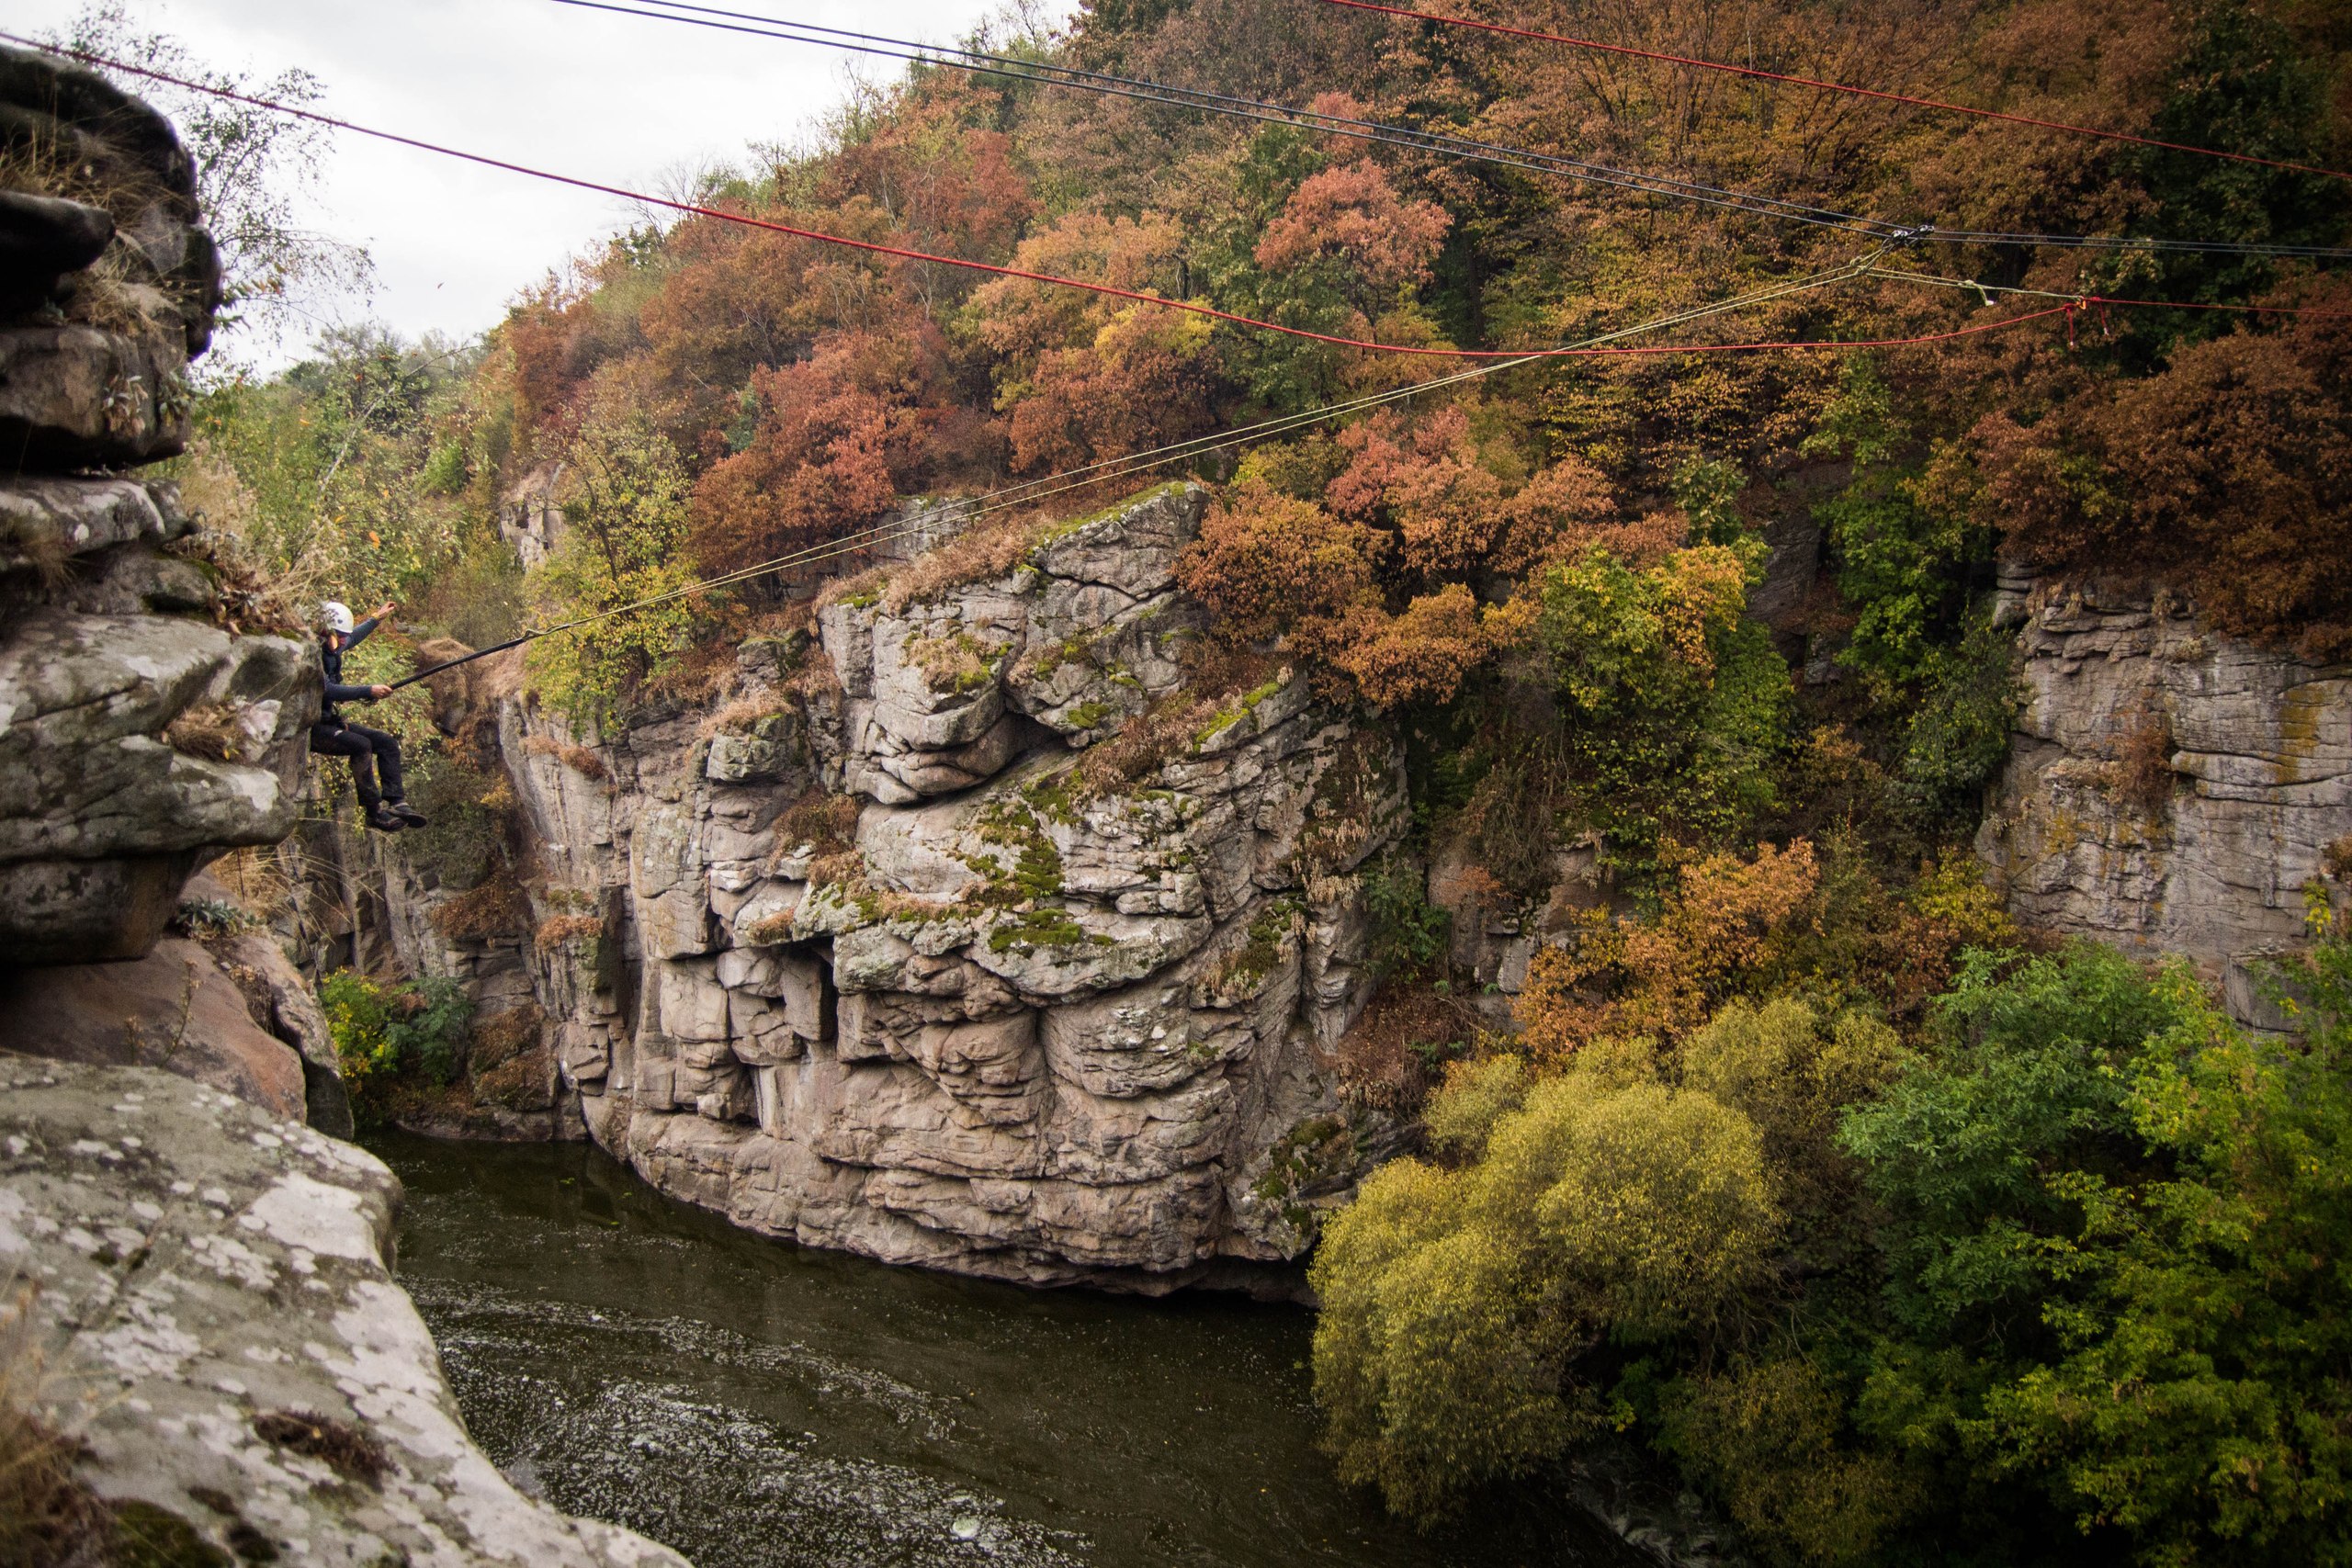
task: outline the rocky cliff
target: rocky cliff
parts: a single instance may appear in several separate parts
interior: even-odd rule
[[[2204,627],[2188,604],[2164,592],[2098,582],[2065,587],[2011,573],[2003,580],[2005,611],[2019,627],[2024,699],[2012,755],[1978,846],[2019,918],[2039,928],[2109,942],[2137,953],[2184,953],[2223,987],[2233,1011],[2254,1023],[2282,1024],[2260,987],[2261,961],[2304,940],[2307,894],[2352,874],[2352,666],[2317,664]]]
[[[177,453],[187,436],[187,364],[208,344],[219,299],[217,257],[196,209],[191,164],[166,120],[90,73],[0,48],[0,135],[11,175],[46,187],[0,193],[11,262],[0,298],[0,447],[15,466],[0,478],[0,1035],[12,1048],[92,1061],[158,1061],[281,1113],[350,1131],[330,1041],[299,976],[273,944],[241,929],[217,887],[186,897],[191,873],[226,849],[283,840],[294,823],[306,728],[317,711],[318,656],[307,637],[267,635],[268,607],[222,560],[173,485],[122,471]]]
[[[290,828],[301,733],[313,715],[315,657],[304,642],[240,633],[174,487],[104,473],[178,453],[187,435],[187,360],[208,344],[219,295],[217,257],[195,209],[192,166],[166,120],[89,73],[0,49],[0,99],[10,165],[91,200],[14,191],[5,197],[13,264],[0,312],[0,446],[12,467],[0,482],[0,941],[20,962],[72,962],[142,953],[173,913],[188,873],[221,848],[277,840]]]
[[[1403,797],[1395,740],[1320,705],[1291,669],[1258,669],[1200,695],[1186,674],[1198,613],[1174,588],[1173,559],[1196,531],[1203,495],[1171,485],[1024,540],[1016,558],[956,570],[956,545],[900,566],[819,612],[814,637],[756,638],[741,649],[730,691],[699,712],[642,722],[591,749],[495,676],[447,700],[494,712],[499,750],[533,842],[532,996],[585,1129],[659,1186],[765,1232],[883,1258],[1040,1283],[1082,1280],[1151,1291],[1299,1256],[1313,1234],[1309,1158],[1338,1127],[1333,1048],[1370,991],[1353,869],[1401,826]],[[497,985],[502,948],[435,939],[432,921],[401,907],[430,894],[398,877],[390,920],[418,966]]]
[[[177,452],[187,435],[187,363],[209,340],[218,297],[215,253],[198,220],[190,165],[166,120],[88,73],[0,48],[0,148],[12,187],[0,196],[0,449],[14,466],[0,477],[0,1382],[10,1497],[40,1507],[6,1532],[37,1562],[681,1564],[677,1556],[622,1530],[570,1518],[517,1495],[465,1437],[428,1334],[387,1270],[400,1189],[380,1162],[324,1133],[352,1131],[333,1043],[314,996],[277,942],[198,869],[227,850],[283,840],[295,825],[306,735],[321,691],[316,647],[183,507],[175,487],[123,471]]]

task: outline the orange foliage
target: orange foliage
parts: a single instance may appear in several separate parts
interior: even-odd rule
[[[1639,570],[1657,564],[1687,541],[1688,523],[1678,512],[1652,512],[1632,519],[1623,513],[1604,475],[1589,462],[1570,456],[1538,472],[1500,508],[1501,525],[1491,562],[1495,570],[1513,576],[1529,572],[1545,564],[1576,558],[1598,545]]]
[[[2018,554],[2043,565],[2075,571],[2112,570],[2121,564],[2174,580],[2223,628],[2254,636],[2296,639],[2312,657],[2333,658],[2352,650],[2352,321],[2304,316],[2275,331],[2248,329],[2182,349],[2159,374],[2085,394],[2063,412],[2030,428],[2001,412],[1979,422],[1973,438],[1984,482],[1978,503],[1984,520],[2002,525]],[[2312,305],[2352,309],[2352,288],[2339,284],[2313,292]]]
[[[1179,565],[1180,581],[1209,605],[1221,635],[1252,644],[1279,637],[1349,678],[1361,696],[1379,705],[1452,699],[1475,670],[1531,638],[1540,609],[1524,594],[1486,605],[1470,582],[1514,575],[1577,549],[1618,549],[1637,564],[1671,560],[1666,597],[1679,651],[1687,620],[1702,636],[1724,571],[1737,579],[1743,569],[1728,550],[1684,562],[1676,552],[1687,527],[1679,513],[1624,520],[1598,469],[1572,457],[1544,469],[1512,495],[1482,452],[1464,408],[1448,404],[1420,418],[1384,410],[1330,440],[1262,455],[1212,514]],[[1295,498],[1299,490],[1320,486],[1324,504]]]
[[[1176,294],[1184,230],[1177,221],[1161,214],[1113,218],[1084,211],[1069,213],[1022,241],[1012,264],[1025,270],[1076,278],[1137,292]],[[976,335],[996,354],[1015,361],[1050,350],[1083,346],[1124,308],[1119,301],[1105,297],[1015,278],[998,277],[978,287],[970,302]]]
[[[700,383],[716,391],[742,387],[755,369],[797,359],[826,329],[863,324],[863,304],[873,289],[873,269],[863,257],[792,237],[705,219],[689,219],[673,230],[666,246],[671,267],[662,285],[644,303],[638,316],[650,359],[663,379],[673,384]],[[868,215],[859,238],[879,237],[888,231]],[[789,222],[807,216],[776,209],[756,214]],[[833,219],[838,232],[855,231],[854,214]]]
[[[1542,950],[1532,963],[1520,1009],[1530,1044],[1540,1055],[1562,1056],[1598,1037],[1672,1039],[1703,1023],[1743,976],[1765,965],[1810,921],[1808,910],[1820,874],[1811,843],[1800,838],[1784,850],[1760,845],[1752,863],[1733,854],[1716,854],[1681,868],[1655,919],[1635,922],[1591,910],[1569,946]]]
[[[888,336],[868,333],[831,333],[809,359],[752,375],[762,414],[747,448],[715,464],[695,486],[692,504],[698,558],[716,570],[738,566],[874,524],[894,505],[898,496],[957,456],[958,438],[972,440],[974,419],[956,410],[937,331],[919,324],[913,332]]]
[[[1004,359],[997,373],[1000,408],[1009,408],[1012,467],[1018,472],[1065,469],[1190,436],[1211,424],[1216,385],[1208,351],[1210,335],[1202,318],[1014,278],[997,278],[975,291],[969,317],[975,336]],[[1024,269],[1077,277],[1137,292],[1172,294],[1182,273],[1177,259],[1184,238],[1181,227],[1159,214],[1135,220],[1074,212],[1021,243],[1014,263]]]
[[[999,260],[1010,252],[1036,205],[1012,157],[1011,139],[1001,130],[963,123],[967,118],[992,118],[993,95],[952,77],[900,97],[892,114],[878,119],[868,135],[847,142],[828,164],[821,195],[835,204],[863,197],[887,212],[909,248],[985,260]],[[920,299],[927,310],[969,289],[972,274],[922,263],[891,262],[901,295]]]
[[[1027,395],[1013,405],[1010,430],[1014,471],[1063,470],[1182,439],[1210,428],[1215,377],[1204,350],[1208,335],[1199,319],[1136,304],[1103,326],[1091,347],[1052,351],[1041,357]]]
[[[1286,273],[1325,257],[1340,260],[1371,290],[1391,294],[1404,288],[1426,282],[1452,220],[1444,209],[1435,203],[1401,197],[1380,166],[1368,159],[1310,175],[1290,197],[1281,216],[1268,226],[1255,249],[1255,260],[1271,270]]]
[[[1339,446],[1354,456],[1349,466],[1327,488],[1329,502],[1341,516],[1393,527],[1399,540],[1401,562],[1408,570],[1436,580],[1463,574],[1486,559],[1503,524],[1502,484],[1478,463],[1465,412],[1451,406],[1412,427],[1399,414],[1385,411],[1341,433]]]
[[[1388,615],[1373,606],[1359,606],[1338,619],[1310,623],[1301,627],[1296,640],[1304,650],[1319,655],[1351,676],[1366,700],[1382,706],[1410,701],[1445,701],[1454,694],[1464,678],[1485,661],[1493,648],[1474,594],[1463,584],[1450,582],[1432,594],[1414,598],[1401,615]]]
[[[1198,539],[1181,555],[1176,569],[1180,584],[1207,605],[1227,636],[1240,642],[1262,641],[1301,623],[1337,619],[1364,607],[1378,613],[1374,568],[1384,549],[1380,535],[1360,525],[1335,519],[1320,507],[1245,484],[1210,508]]]

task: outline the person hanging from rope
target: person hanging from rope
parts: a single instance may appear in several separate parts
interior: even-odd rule
[[[340,602],[329,601],[320,605],[321,649],[325,687],[321,716],[310,731],[310,750],[315,754],[348,756],[356,790],[368,826],[387,832],[427,825],[427,818],[404,802],[400,748],[397,738],[388,732],[350,722],[341,716],[336,705],[349,701],[372,701],[390,696],[392,686],[345,684],[341,680],[343,655],[372,633],[396,606],[389,601],[356,625],[350,608]]]

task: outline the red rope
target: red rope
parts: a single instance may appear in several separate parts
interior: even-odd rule
[[[2352,173],[1970,106],[1720,62],[1377,3],[1374,0],[1328,0],[1330,4],[1387,15],[1737,75],[2021,125],[2351,181]]]
[[[1,39],[407,147],[532,177],[721,221],[877,254],[940,265],[1080,290],[1215,319],[1244,327],[1373,352],[1481,360],[1652,356],[1663,355],[1892,348],[1932,344],[1995,332],[2063,313],[2071,314],[2078,300],[2017,316],[1922,335],[1869,340],[1766,341],[1716,344],[1675,344],[1483,351],[1387,344],[1314,332],[1233,313],[1206,305],[1062,276],[844,237],[611,186],[417,139],[82,51],[55,50],[0,30]],[[2167,302],[2117,300],[2110,303],[2163,306]]]

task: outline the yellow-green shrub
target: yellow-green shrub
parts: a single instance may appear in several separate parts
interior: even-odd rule
[[[1316,1391],[1330,1418],[1329,1443],[1349,1481],[1379,1484],[1393,1508],[1419,1518],[1437,1517],[1471,1484],[1529,1472],[1601,1420],[1599,1393],[1575,1379],[1575,1358],[1604,1334],[1657,1334],[1710,1322],[1758,1272],[1780,1223],[1758,1130],[1742,1112],[1701,1091],[1576,1070],[1536,1085],[1512,1108],[1520,1069],[1493,1062],[1455,1070],[1430,1111],[1457,1147],[1484,1146],[1477,1162],[1451,1172],[1408,1159],[1384,1168],[1327,1233],[1311,1275],[1323,1304],[1315,1343]]]

